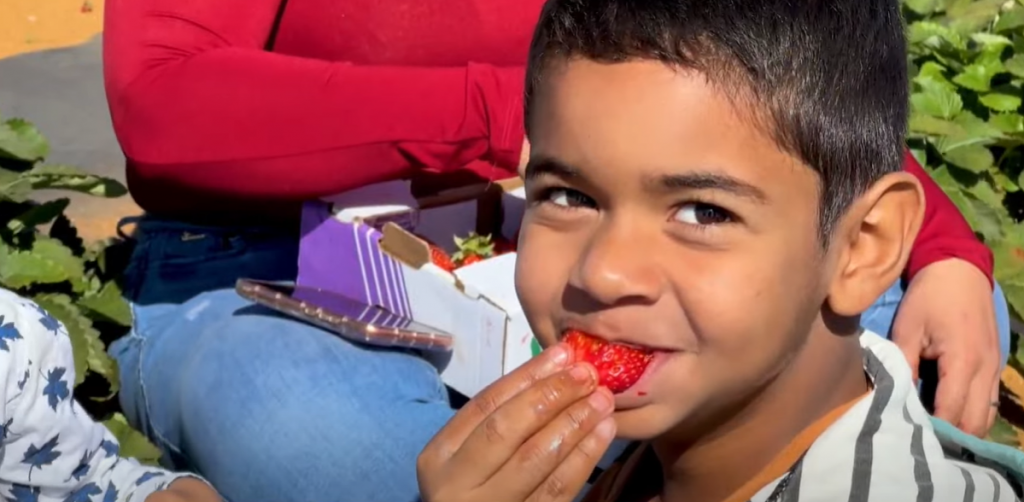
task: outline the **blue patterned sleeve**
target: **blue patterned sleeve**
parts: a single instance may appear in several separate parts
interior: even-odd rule
[[[0,393],[4,403],[0,424],[2,447],[0,451],[0,500],[20,502],[142,502],[150,494],[163,488],[173,480],[187,475],[175,474],[162,469],[143,466],[133,460],[119,457],[117,441],[106,428],[92,419],[72,397],[75,372],[71,342],[64,326],[32,302],[0,288],[0,369],[0,374],[5,380],[0,383]]]

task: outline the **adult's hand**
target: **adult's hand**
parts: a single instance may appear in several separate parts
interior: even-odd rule
[[[939,377],[935,400],[935,415],[976,436],[983,437],[991,427],[996,415],[999,390],[1000,364],[999,340],[991,285],[987,277],[973,265],[965,261],[953,258],[937,262],[923,268],[911,282],[898,309],[891,337],[904,353],[917,381],[920,359],[937,360]]]
[[[596,371],[586,363],[567,367],[571,357],[566,347],[555,346],[491,385],[462,408],[425,448],[418,459],[417,468],[421,499],[425,502],[571,502],[581,490],[614,437],[613,398],[607,389],[597,388]]]

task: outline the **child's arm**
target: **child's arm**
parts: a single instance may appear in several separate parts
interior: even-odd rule
[[[0,290],[0,396],[3,400],[0,431],[4,446],[0,455],[0,497],[18,501],[112,502],[175,501],[220,501],[215,491],[203,482],[187,474],[175,474],[162,469],[142,466],[132,459],[120,458],[118,443],[109,431],[90,417],[73,398],[74,366],[71,343],[64,326],[33,303],[4,290]]]

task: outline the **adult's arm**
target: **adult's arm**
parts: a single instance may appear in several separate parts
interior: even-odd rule
[[[105,83],[114,129],[126,155],[144,177],[227,197],[302,200],[335,193],[360,185],[407,176],[416,170],[447,171],[482,159],[514,175],[523,141],[522,120],[523,67],[507,68],[481,64],[445,68],[364,66],[281,55],[264,51],[282,0],[107,0],[104,39]]]
[[[959,258],[977,266],[992,282],[993,266],[993,259],[991,251],[977,239],[969,225],[952,202],[909,152],[905,153],[904,169],[918,178],[924,189],[926,204],[926,208],[923,225],[912,249],[906,271],[907,278],[912,279],[915,274],[928,265],[949,258]]]

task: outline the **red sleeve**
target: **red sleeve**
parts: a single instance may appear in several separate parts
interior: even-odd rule
[[[365,66],[288,56],[264,51],[282,0],[107,0],[104,41],[105,79],[114,128],[126,155],[144,176],[216,194],[284,200],[302,200],[334,193],[365,184],[407,176],[418,169],[442,172],[483,159],[515,174],[523,141],[522,118],[523,67],[506,68],[480,64],[446,68]]]
[[[906,273],[908,279],[912,279],[915,274],[929,264],[949,258],[958,258],[974,264],[978,268],[992,281],[993,267],[993,259],[991,251],[977,239],[969,225],[952,202],[908,151],[905,155],[905,170],[918,178],[924,189],[926,209],[922,227],[911,251]]]

